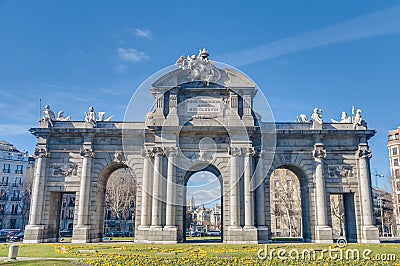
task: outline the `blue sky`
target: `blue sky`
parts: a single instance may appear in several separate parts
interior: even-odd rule
[[[33,151],[36,139],[27,132],[29,128],[36,125],[39,118],[39,98],[43,104],[50,104],[54,111],[63,110],[75,120],[83,119],[83,114],[91,104],[98,111],[104,111],[109,115],[114,115],[114,120],[122,120],[126,106],[135,90],[146,78],[155,72],[174,63],[179,56],[195,53],[204,46],[210,51],[210,58],[236,66],[257,82],[269,101],[276,121],[293,121],[299,113],[311,114],[313,108],[318,107],[324,110],[324,120],[339,119],[341,111],[350,112],[352,104],[361,109],[369,127],[377,130],[377,134],[370,142],[373,155],[370,167],[385,175],[390,174],[386,143],[388,130],[398,127],[400,123],[398,103],[400,76],[400,3],[396,1],[262,1],[255,3],[244,1],[112,1],[0,1],[0,95],[0,138],[11,142],[21,149]],[[388,182],[380,181],[380,186],[389,188]]]

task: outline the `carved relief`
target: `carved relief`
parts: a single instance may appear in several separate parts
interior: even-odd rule
[[[329,166],[328,167],[329,177],[334,178],[344,178],[353,177],[353,170],[352,166],[346,165],[331,165]]]
[[[53,175],[56,176],[76,176],[77,174],[78,165],[77,165],[74,163],[53,163],[52,167],[53,169]]]

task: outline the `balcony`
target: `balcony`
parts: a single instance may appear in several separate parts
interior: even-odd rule
[[[10,173],[10,169],[3,169],[3,173]]]
[[[11,197],[11,201],[20,201],[21,199],[21,197],[13,197],[15,196]]]
[[[8,186],[8,181],[4,182],[2,182],[1,181],[0,186]]]
[[[23,174],[23,170],[15,170],[15,173],[18,174]]]
[[[14,182],[13,184],[12,182],[12,187],[19,187],[19,183]]]

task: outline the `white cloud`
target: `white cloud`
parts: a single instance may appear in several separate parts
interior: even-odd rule
[[[263,45],[236,52],[231,54],[222,55],[215,58],[216,60],[239,66],[266,60],[296,52],[327,45],[348,42],[368,38],[396,33],[400,32],[400,6],[386,9],[365,15],[327,27],[303,33],[287,38],[279,40]]]
[[[126,49],[124,48],[119,48],[117,49],[118,55],[118,57],[127,62],[139,62],[144,60],[148,60],[149,58],[144,52],[131,48]]]
[[[136,36],[148,39],[150,41],[154,40],[153,39],[153,35],[150,31],[146,29],[142,29],[136,28],[135,30],[134,28],[134,33]]]

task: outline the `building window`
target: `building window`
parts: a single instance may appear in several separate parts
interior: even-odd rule
[[[393,147],[392,150],[392,155],[394,156],[398,155],[398,148],[397,147]]]
[[[400,203],[400,194],[398,194],[397,197],[398,197],[398,201],[396,202]]]
[[[18,205],[17,204],[13,204],[12,207],[11,215],[12,214],[13,215],[17,215],[18,207]]]
[[[400,178],[400,170],[399,169],[395,169],[394,172],[394,177],[396,178]]]
[[[8,175],[7,177],[5,176],[2,177],[1,185],[6,186],[8,185]]]
[[[399,166],[399,163],[398,159],[393,159],[393,165],[395,166]]]
[[[15,172],[17,174],[23,174],[23,165],[17,165],[17,168]]]
[[[13,229],[17,227],[16,224],[16,219],[10,219],[10,229]]]
[[[3,215],[5,214],[5,205],[4,204],[0,204],[0,214]]]
[[[10,173],[10,164],[4,164],[3,169],[3,173]]]
[[[275,188],[279,187],[279,181],[278,180],[274,180],[274,186]]]
[[[399,191],[400,191],[400,182],[396,182],[396,190]]]

